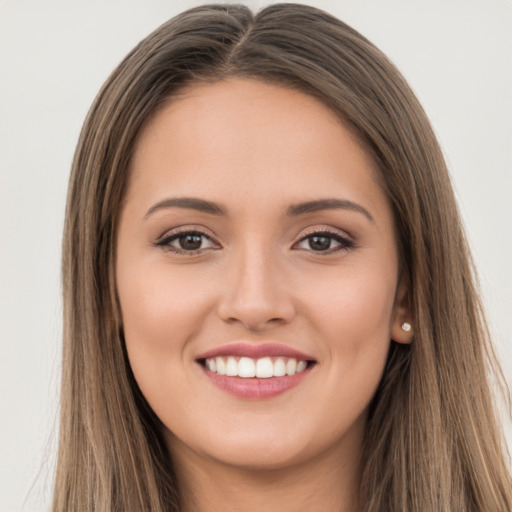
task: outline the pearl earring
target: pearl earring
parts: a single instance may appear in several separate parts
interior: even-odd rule
[[[408,322],[404,322],[401,327],[403,331],[408,332],[411,330],[412,326]]]

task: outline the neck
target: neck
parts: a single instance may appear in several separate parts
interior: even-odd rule
[[[227,510],[246,512],[261,510],[268,512],[309,512],[313,510],[322,510],[322,512],[355,512],[359,509],[357,502],[360,478],[360,465],[361,439],[356,442],[343,443],[339,450],[332,447],[325,453],[321,453],[313,459],[283,468],[261,469],[235,467],[197,454],[174,439],[172,452],[182,499],[182,512],[223,512]]]

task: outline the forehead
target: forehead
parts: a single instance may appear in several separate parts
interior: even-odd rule
[[[212,84],[195,84],[186,88],[178,98],[173,98],[151,120],[140,135],[134,154],[129,196],[143,189],[156,200],[164,192],[178,195],[192,193],[207,196],[222,193],[226,199],[241,199],[240,194],[258,201],[271,201],[274,196],[300,200],[319,195],[330,196],[336,190],[356,197],[370,194],[384,200],[383,193],[377,183],[379,174],[373,160],[353,132],[344,125],[336,114],[315,98],[296,90],[246,79],[233,79]],[[365,199],[374,202],[375,197]]]

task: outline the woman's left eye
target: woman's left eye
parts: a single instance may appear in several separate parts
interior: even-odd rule
[[[298,248],[317,252],[331,253],[350,248],[354,246],[353,242],[337,233],[334,233],[326,231],[312,233],[302,238],[297,245]]]
[[[184,253],[193,254],[202,251],[202,250],[216,247],[216,245],[210,237],[198,231],[184,231],[182,232],[172,233],[160,240],[156,245],[164,248],[167,250],[178,253]]]

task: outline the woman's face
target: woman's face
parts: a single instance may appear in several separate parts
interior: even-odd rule
[[[398,284],[398,258],[391,207],[377,180],[376,166],[351,132],[323,104],[303,93],[251,80],[233,80],[189,87],[180,98],[166,105],[143,130],[134,154],[131,177],[119,225],[116,275],[128,356],[135,378],[144,396],[165,427],[165,437],[173,454],[251,468],[280,468],[304,462],[328,453],[337,457],[357,456],[365,422],[365,413],[381,377],[391,337],[399,342],[410,341],[400,327],[406,311],[396,305],[405,292]]]

